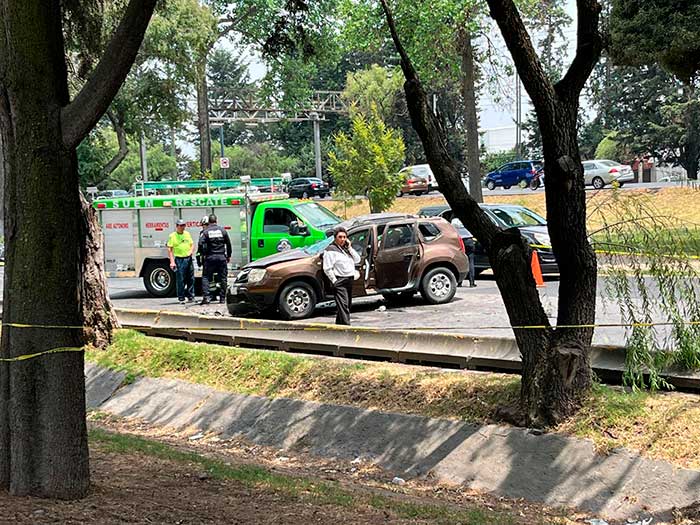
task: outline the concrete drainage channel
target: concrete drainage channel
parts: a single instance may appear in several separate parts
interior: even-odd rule
[[[116,310],[122,327],[134,329],[150,335],[250,348],[259,348],[301,353],[438,366],[454,368],[491,370],[503,372],[519,372],[521,365],[520,356],[514,339],[404,330],[386,330],[363,327],[339,327],[327,324],[194,315],[166,311],[121,309]],[[606,381],[619,382],[625,369],[625,351],[623,347],[594,345],[591,354],[592,366],[597,375]],[[667,380],[677,388],[689,390],[700,390],[700,373],[670,371]]]

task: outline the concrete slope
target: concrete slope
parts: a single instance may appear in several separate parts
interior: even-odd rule
[[[445,420],[370,411],[344,406],[231,394],[177,380],[142,378],[116,391],[98,409],[118,416],[139,418],[153,424],[178,429],[192,428],[220,434],[223,438],[239,436],[258,444],[290,450],[303,450],[320,456],[351,459],[362,457],[406,479],[430,474],[437,480],[456,483],[511,498],[524,498],[553,505],[575,506],[612,518],[634,517],[645,511],[654,513],[689,504],[700,498],[700,472],[673,468],[668,462],[649,460],[623,450],[607,456],[597,455],[590,441],[553,434],[535,435],[527,430],[494,425],[480,426]],[[87,371],[89,390],[106,381],[112,386],[114,378],[91,366]],[[91,378],[101,374],[101,381]]]

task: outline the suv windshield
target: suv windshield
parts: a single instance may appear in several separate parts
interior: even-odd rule
[[[493,208],[489,210],[497,219],[500,224],[507,228],[541,225],[546,225],[546,220],[530,210],[523,207],[504,207],[502,208]]]
[[[325,227],[332,226],[339,223],[340,219],[324,207],[314,203],[303,203],[295,206],[296,211],[307,221],[313,226],[318,229]]]
[[[304,248],[304,252],[309,255],[316,255],[322,251],[333,242],[333,237],[329,235],[329,237],[312,245]]]

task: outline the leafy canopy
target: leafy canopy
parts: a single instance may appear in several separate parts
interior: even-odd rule
[[[387,210],[394,200],[403,183],[403,175],[397,174],[404,161],[405,147],[399,132],[386,126],[375,109],[368,116],[358,113],[353,116],[350,135],[340,132],[335,137],[335,151],[330,153],[330,161],[329,170],[339,191],[348,196],[366,195],[369,200],[371,212],[375,213]]]

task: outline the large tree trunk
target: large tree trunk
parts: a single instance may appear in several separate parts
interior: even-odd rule
[[[461,87],[464,106],[464,115],[466,139],[466,149],[465,154],[469,177],[469,192],[472,198],[478,202],[483,202],[479,153],[479,123],[477,113],[476,86],[476,74],[474,52],[471,34],[466,27],[461,27],[458,32],[458,41],[461,48]]]
[[[208,111],[208,88],[206,74],[206,57],[202,62],[196,65],[196,80],[197,102],[198,128],[200,143],[200,168],[202,173],[212,173],[211,141],[210,126]]]
[[[81,245],[81,274],[80,293],[84,329],[83,333],[85,343],[99,349],[105,349],[112,341],[113,329],[120,327],[109,298],[105,275],[103,241],[102,231],[98,221],[96,211],[81,194],[82,217],[81,232],[84,241]]]
[[[487,251],[522,357],[521,403],[525,422],[535,425],[550,425],[559,422],[579,407],[583,396],[588,394],[592,380],[588,354],[593,331],[590,327],[595,318],[596,278],[596,260],[586,234],[586,204],[576,130],[579,92],[599,56],[602,42],[597,31],[598,7],[595,0],[579,0],[579,44],[576,57],[566,77],[554,87],[545,75],[514,3],[510,0],[489,0],[492,15],[497,21],[523,81],[535,105],[542,134],[547,180],[546,194],[549,229],[553,248],[561,273],[559,293],[558,329],[552,329],[541,304],[529,267],[531,251],[517,229],[501,231],[488,218],[460,183],[455,160],[448,155],[445,128],[429,109],[426,94],[406,52],[401,43],[386,0],[381,0],[406,80],[404,85],[412,123],[422,141],[428,161],[449,204],[468,229],[472,231]]]
[[[560,271],[557,323],[560,327],[553,331],[548,347],[524,355],[522,397],[529,411],[530,420],[543,416],[545,421],[560,421],[580,405],[581,397],[587,394],[592,383],[589,353],[595,319],[597,275],[596,257],[587,239],[586,216],[586,202],[582,167],[578,145],[576,124],[578,109],[578,101],[552,100],[552,114],[538,115],[542,139],[547,179],[546,196],[548,228]],[[566,327],[586,325],[580,329]]]
[[[82,348],[82,320],[78,290],[80,278],[81,211],[75,150],[62,145],[61,108],[68,103],[67,76],[63,50],[60,3],[35,0],[12,1],[0,0],[0,22],[4,37],[0,39],[0,128],[5,180],[5,218],[7,246],[1,355],[6,358],[36,353],[56,348]],[[82,497],[88,492],[89,478],[82,351],[70,351],[7,363],[2,366],[0,401],[0,486],[14,494],[64,498]]]
[[[694,86],[686,84],[683,89],[686,96],[687,109],[684,116],[686,132],[686,139],[681,158],[681,164],[686,170],[689,179],[697,180],[700,161],[700,100],[696,100]]]

